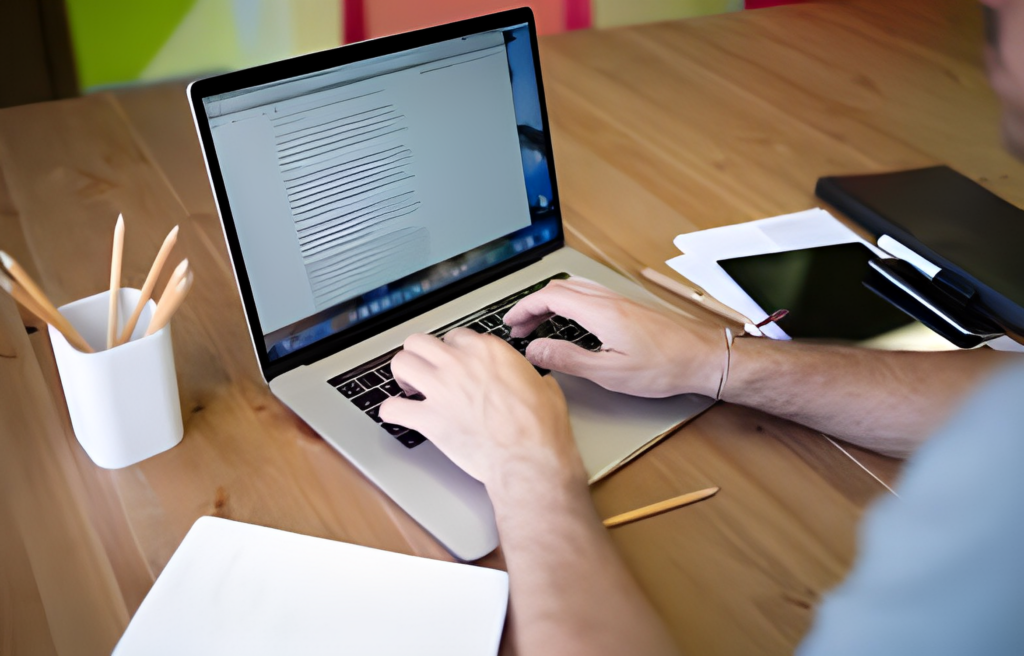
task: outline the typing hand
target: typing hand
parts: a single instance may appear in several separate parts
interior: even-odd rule
[[[539,486],[562,483],[585,488],[586,476],[571,433],[564,396],[554,378],[541,376],[515,349],[499,338],[460,328],[448,333],[443,341],[428,335],[411,335],[392,361],[392,372],[404,390],[421,393],[425,399],[419,401],[394,396],[381,405],[380,416],[385,422],[402,425],[422,433],[460,467],[487,486],[492,496],[508,486],[511,477],[521,485],[524,479],[536,480]]]
[[[554,280],[541,290],[522,299],[504,316],[504,322],[511,327],[513,337],[526,337],[539,325],[555,314],[574,320],[599,338],[604,345],[600,352],[587,351],[569,342],[544,338],[534,340],[526,350],[526,358],[536,366],[586,378],[610,390],[637,396],[657,398],[692,392],[715,396],[724,364],[725,343],[722,330],[713,324],[660,312],[621,296],[596,283],[580,278]]]

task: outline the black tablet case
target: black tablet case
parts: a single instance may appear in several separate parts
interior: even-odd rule
[[[819,178],[816,188],[817,195],[877,236],[887,234],[936,265],[954,274],[977,293],[967,304],[1002,326],[1019,334],[1024,332],[1024,212],[990,192],[972,180],[945,166],[882,174]]]

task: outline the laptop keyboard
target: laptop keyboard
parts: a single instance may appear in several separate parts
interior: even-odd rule
[[[552,280],[569,278],[568,273],[560,273],[535,284],[430,333],[440,338],[455,327],[466,327],[479,333],[496,335],[507,342],[523,355],[533,339],[544,338],[560,339],[573,342],[585,349],[595,351],[600,350],[602,342],[578,323],[557,315],[546,321],[525,338],[512,338],[509,327],[503,324],[502,318],[509,309],[524,297],[539,290]],[[391,370],[391,360],[402,348],[398,348],[358,367],[334,377],[327,382],[349,401],[380,425],[382,431],[398,440],[408,448],[414,448],[427,439],[419,433],[398,425],[385,423],[379,417],[380,403],[393,396],[407,397],[393,377]],[[535,367],[542,376],[549,371]]]

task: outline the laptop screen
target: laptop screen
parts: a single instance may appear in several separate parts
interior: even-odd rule
[[[529,25],[525,23],[422,46],[201,99],[269,362],[395,311],[420,298],[562,237]]]

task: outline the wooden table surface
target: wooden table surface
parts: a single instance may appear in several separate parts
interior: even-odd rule
[[[0,246],[21,260],[59,305],[104,289],[113,221],[123,211],[128,223],[123,283],[139,287],[164,234],[176,223],[182,226],[177,253],[189,257],[199,282],[172,326],[186,434],[180,446],[135,466],[112,472],[95,467],[74,440],[45,331],[3,295],[0,304],[0,654],[107,654],[192,523],[201,515],[214,515],[431,558],[451,559],[439,545],[269,393],[258,372],[181,83],[0,111]],[[634,275],[675,255],[671,239],[680,233],[818,206],[812,192],[817,176],[950,164],[1015,203],[1024,205],[1024,168],[1000,150],[997,107],[980,66],[980,10],[973,0],[872,1],[849,4],[809,4],[607,31],[589,31],[544,38],[540,46],[569,244]],[[821,595],[843,578],[854,558],[856,528],[866,506],[892,483],[900,463],[847,447],[846,452],[815,432],[742,407],[719,405],[592,490],[595,504],[604,517],[714,483],[723,490],[710,501],[613,530],[614,542],[680,643],[689,653],[788,653],[806,632]],[[482,562],[500,568],[500,553]]]

